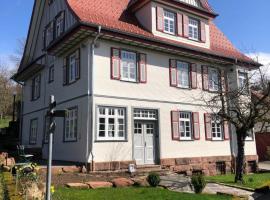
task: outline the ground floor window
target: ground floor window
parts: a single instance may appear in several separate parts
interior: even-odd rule
[[[37,135],[38,123],[38,119],[36,118],[37,119],[32,119],[30,122],[30,132],[29,143],[32,144],[36,144],[37,140]]]
[[[222,123],[219,116],[213,115],[212,116],[211,124],[212,126],[212,139],[215,140],[223,140],[223,138]]]
[[[98,107],[97,124],[98,122],[97,129],[97,140],[103,141],[106,140],[125,140],[126,138],[126,109],[124,108],[108,107],[100,106]]]
[[[68,109],[67,114],[65,120],[65,128],[64,141],[69,142],[76,141],[77,139],[78,120],[78,108],[76,107],[74,108],[72,108]]]
[[[192,139],[191,124],[192,124],[191,121],[191,113],[189,112],[180,112],[179,123],[180,136],[181,140],[190,140]]]

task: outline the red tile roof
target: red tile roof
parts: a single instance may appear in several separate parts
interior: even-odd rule
[[[143,28],[142,27],[134,15],[127,10],[128,5],[129,7],[130,0],[67,0],[69,6],[77,16],[82,22],[89,23],[95,25],[100,25],[103,27],[130,34],[142,36],[146,38],[153,39],[157,39],[164,42],[170,42],[175,44],[176,42],[171,40],[155,36],[151,33]],[[210,49],[203,48],[190,45],[181,42],[177,42],[178,46],[192,48],[196,50],[228,58],[237,59],[246,62],[254,64],[254,61],[250,58],[246,56],[234,47],[233,45],[221,31],[217,27],[213,22],[210,22],[210,42],[211,44]],[[200,0],[205,8],[213,10],[212,9],[207,0]]]

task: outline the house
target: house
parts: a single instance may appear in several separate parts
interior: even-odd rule
[[[56,119],[57,126],[55,132],[53,158],[59,160],[86,163],[91,170],[103,170],[126,169],[131,162],[140,165],[159,165],[186,173],[200,171],[206,174],[215,174],[221,171],[231,171],[233,161],[236,155],[235,128],[214,119],[202,100],[201,95],[210,95],[219,90],[217,84],[219,77],[217,72],[222,71],[229,90],[236,88],[247,75],[249,70],[261,66],[237,50],[212,21],[218,16],[206,0],[50,0],[36,0],[34,7],[25,50],[22,62],[14,79],[23,83],[23,105],[21,143],[30,148],[42,148],[43,158],[47,158],[48,136],[48,121],[46,117],[50,95],[54,94],[57,101],[57,109],[69,109],[66,119]],[[246,161],[253,163],[257,161],[257,155],[255,142],[252,136],[246,143]]]

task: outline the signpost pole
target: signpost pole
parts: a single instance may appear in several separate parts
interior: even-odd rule
[[[49,117],[50,126],[49,135],[49,141],[48,154],[47,171],[46,189],[46,200],[51,200],[51,175],[52,161],[52,157],[53,139],[53,117],[51,114]],[[52,94],[50,97],[50,112],[53,109],[51,105],[55,102],[54,97]]]

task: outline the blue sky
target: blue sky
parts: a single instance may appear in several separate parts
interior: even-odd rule
[[[270,15],[270,0],[261,0],[257,1],[251,0],[209,0],[216,12],[221,15],[216,19],[216,23],[218,26],[233,43],[237,48],[246,53],[259,53],[267,59],[268,55],[270,61],[270,21],[269,23]],[[7,59],[10,54],[14,53],[17,43],[17,39],[26,38],[31,15],[32,8],[34,0],[11,0],[1,0],[0,5],[0,27],[2,27],[0,33],[0,59]]]

